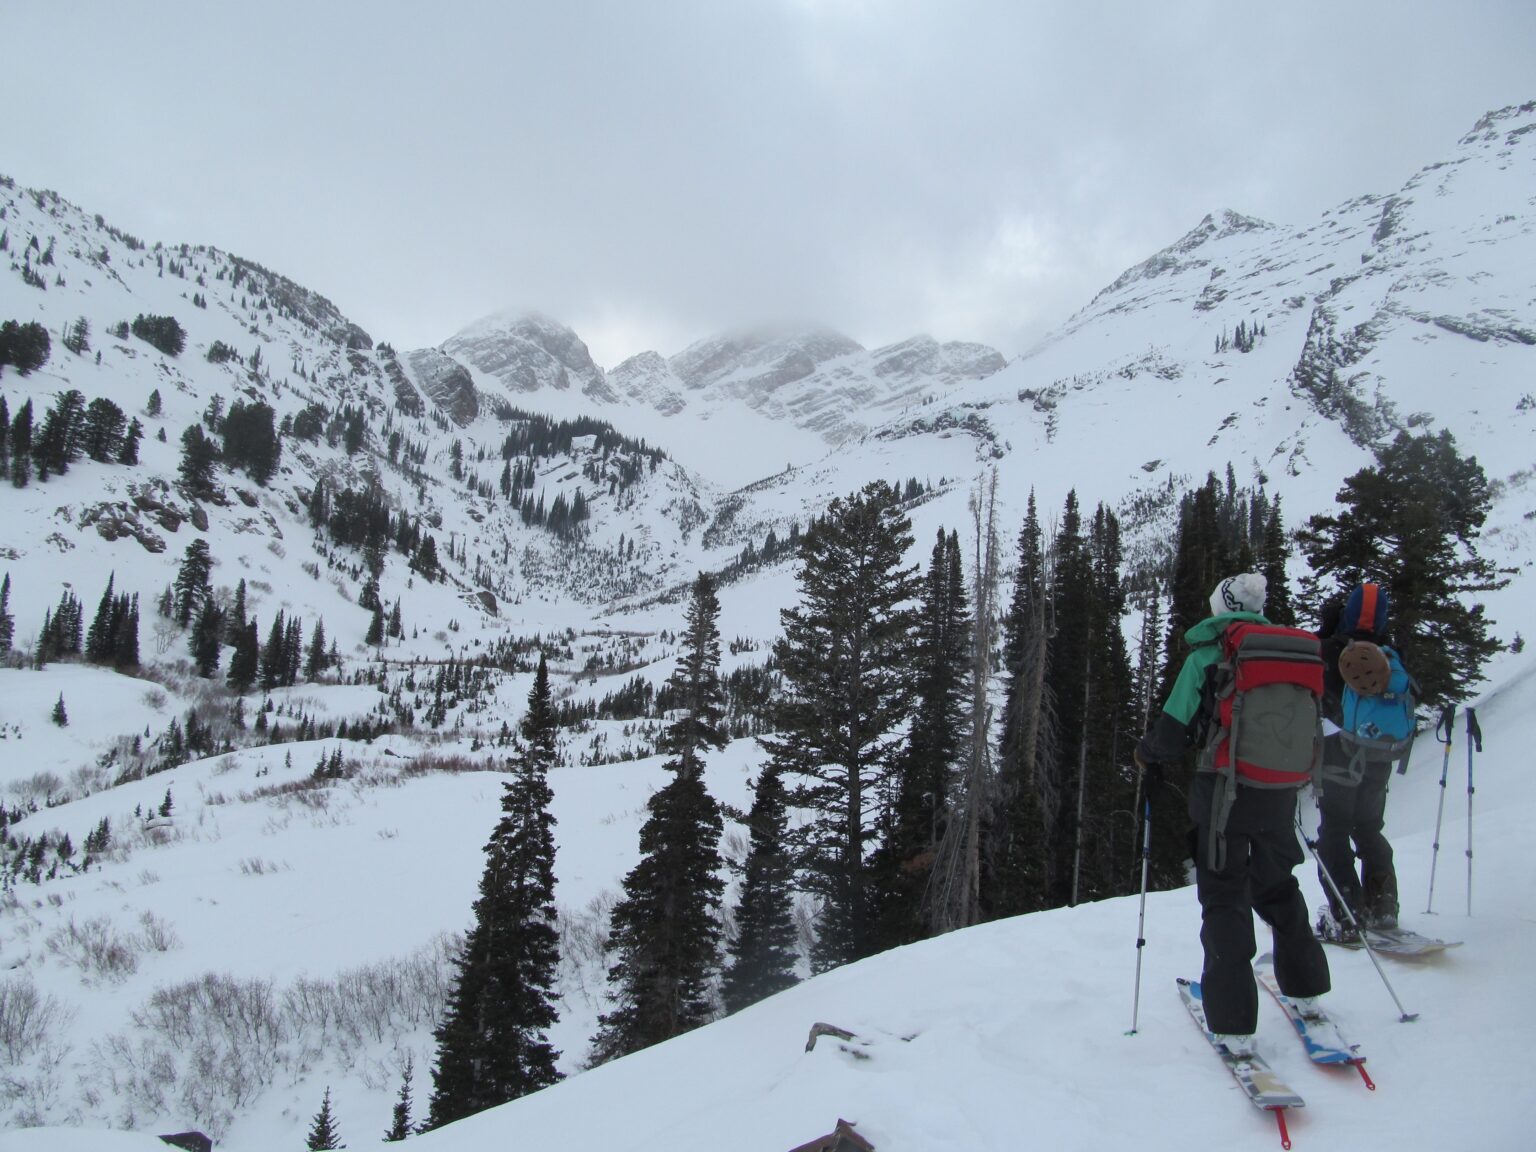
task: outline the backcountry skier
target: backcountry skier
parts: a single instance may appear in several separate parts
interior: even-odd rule
[[[1325,669],[1323,712],[1326,721],[1317,849],[1321,867],[1326,869],[1357,921],[1364,927],[1396,928],[1399,897],[1391,847],[1383,832],[1388,785],[1393,764],[1407,755],[1413,739],[1413,684],[1395,651],[1385,645],[1389,604],[1387,590],[1371,582],[1355,587],[1340,611],[1336,603],[1323,616],[1320,636]],[[1318,933],[1330,939],[1352,938],[1354,931],[1328,884],[1322,880],[1330,901],[1320,916]]]
[[[1251,965],[1256,951],[1254,912],[1272,928],[1276,978],[1284,994],[1311,1009],[1311,1001],[1331,989],[1327,959],[1310,926],[1307,905],[1292,871],[1304,858],[1294,827],[1297,792],[1316,769],[1318,718],[1316,699],[1322,688],[1316,641],[1309,633],[1271,627],[1262,614],[1267,586],[1262,574],[1244,573],[1221,580],[1210,598],[1212,616],[1191,627],[1184,636],[1191,648],[1165,705],[1135,750],[1149,790],[1156,791],[1165,766],[1178,763],[1192,745],[1202,751],[1187,805],[1196,833],[1193,850],[1204,959],[1201,989],[1208,1028],[1236,1055],[1251,1054],[1258,1013],[1258,992]],[[1280,765],[1274,772],[1222,751],[1222,743],[1245,744],[1231,735],[1221,697],[1232,703],[1232,647],[1249,635],[1257,645],[1293,646],[1312,677],[1309,688],[1280,685],[1296,694],[1278,711],[1270,711],[1257,689],[1246,694],[1245,717],[1253,722],[1240,731],[1263,743],[1266,732],[1279,735],[1283,750],[1269,742],[1251,756]]]

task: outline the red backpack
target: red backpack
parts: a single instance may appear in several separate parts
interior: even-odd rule
[[[1224,830],[1239,784],[1263,788],[1299,788],[1315,780],[1322,763],[1321,699],[1323,692],[1324,670],[1318,638],[1305,630],[1251,622],[1237,622],[1227,626],[1220,639],[1221,655],[1211,672],[1213,693],[1211,721],[1197,768],[1219,774],[1212,806],[1210,864],[1219,871],[1225,864]]]

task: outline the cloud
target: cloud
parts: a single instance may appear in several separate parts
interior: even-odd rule
[[[0,158],[21,184],[47,186],[147,239],[212,243],[261,261],[327,295],[368,329],[403,348],[439,342],[480,314],[522,304],[581,327],[604,363],[725,328],[788,315],[812,316],[870,345],[925,330],[939,339],[987,339],[1012,353],[1084,304],[1098,288],[1220,207],[1298,223],[1355,194],[1388,191],[1444,153],[1486,109],[1531,98],[1529,60],[1536,56],[1536,7],[1515,0],[1441,11],[1372,0],[1344,6],[1308,0],[1276,9],[1178,0],[1156,5],[814,0],[502,3],[209,5],[181,0],[148,7],[11,0],[6,13],[11,52],[1,84]]]

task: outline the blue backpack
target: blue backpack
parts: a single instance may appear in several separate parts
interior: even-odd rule
[[[1364,762],[1387,763],[1402,761],[1398,771],[1404,771],[1416,732],[1416,685],[1395,650],[1383,644],[1380,648],[1387,660],[1390,670],[1386,690],[1376,695],[1362,695],[1346,684],[1343,690],[1341,739],[1350,756],[1349,774],[1355,781],[1359,780]]]

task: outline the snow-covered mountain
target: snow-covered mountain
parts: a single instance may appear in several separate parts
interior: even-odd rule
[[[651,350],[632,356],[606,374],[592,362],[585,345],[572,330],[542,316],[495,315],[476,322],[437,348],[411,352],[405,357],[426,390],[451,387],[453,397],[467,397],[456,367],[471,369],[484,397],[500,397],[517,406],[563,418],[584,412],[639,431],[655,442],[672,445],[679,459],[732,488],[778,471],[785,462],[806,464],[866,432],[900,410],[1001,370],[1006,360],[994,350],[978,344],[940,343],[925,335],[871,351],[838,332],[814,328],[741,333],[701,339],[668,359]],[[709,452],[703,445],[725,435],[734,442],[728,455]],[[457,410],[473,416],[468,398],[459,401]]]
[[[571,331],[540,317],[493,317],[436,348],[396,355],[317,294],[251,262],[208,246],[145,243],[53,194],[0,183],[0,320],[41,323],[53,337],[50,360],[32,374],[0,373],[9,415],[30,399],[39,418],[69,389],[113,402],[145,427],[137,466],[77,460],[65,474],[0,489],[0,562],[23,650],[67,589],[91,612],[109,579],[145,604],[140,678],[69,662],[0,670],[0,801],[27,810],[11,834],[67,832],[77,847],[105,817],[119,837],[92,869],[18,885],[0,898],[0,992],[55,1009],[45,1041],[0,1053],[0,1125],[216,1129],[233,1152],[298,1145],[328,1083],[352,1148],[384,1129],[407,1054],[424,1103],[448,934],[465,927],[500,789],[499,730],[521,714],[532,646],[549,651],[561,702],[592,705],[635,675],[655,686],[671,672],[682,587],[874,478],[923,484],[909,511],[920,550],[940,527],[968,530],[970,492],[994,468],[1008,534],[1033,489],[1047,517],[1069,492],[1119,508],[1132,557],[1167,548],[1177,491],[1226,465],[1283,497],[1288,525],[1330,506],[1342,479],[1370,461],[1369,444],[1398,427],[1448,429],[1486,468],[1495,496],[1481,548],[1515,578],[1487,602],[1498,636],[1536,635],[1536,459],[1536,103],[1494,113],[1394,193],[1361,196],[1300,227],[1219,212],[1115,281],[1031,353],[1006,365],[988,349],[920,339],[869,352],[836,333],[806,331],[706,340],[670,358],[648,352],[604,373]],[[536,1138],[618,1148],[720,1144],[780,1151],[850,1118],[881,1147],[1016,1147],[1021,1112],[993,1113],[964,1084],[1022,1090],[1055,1147],[1187,1143],[1191,1113],[1223,1137],[1264,1139],[1164,987],[1198,962],[1192,895],[1155,897],[1143,1045],[1120,1036],[1132,967],[1130,911],[1122,901],[985,928],[835,972],[750,1012],[421,1141],[443,1150]],[[1534,798],[1504,751],[1528,745],[1532,656],[1508,651],[1490,663],[1487,791],[1503,809],[1478,832],[1488,905],[1440,924],[1469,944],[1444,962],[1393,972],[1424,1024],[1388,1022],[1371,971],[1346,958],[1336,968],[1347,1020],[1369,1047],[1381,1092],[1316,1080],[1317,1117],[1295,1131],[1309,1149],[1385,1142],[1451,1144],[1482,1117],[1491,1147],[1517,1147],[1519,1086],[1487,1066],[1518,1068],[1521,924],[1533,894],[1518,851]],[[577,1073],[601,1003],[603,910],[636,854],[644,801],[664,776],[644,721],[586,720],[566,728],[555,778],[563,939],[562,1069]],[[243,722],[285,733],[275,744],[250,738],[227,690],[192,674],[186,633],[153,610],[193,539],[209,544],[218,596],[243,579],[263,633],[279,611],[336,640],[343,665],[315,681],[248,698]],[[403,635],[368,645],[363,553],[313,526],[309,505],[319,486],[368,494],[436,540],[443,573],[430,581],[395,548],[383,558],[381,601],[402,606]],[[285,427],[281,465],[267,484],[221,468],[213,497],[193,497],[178,481],[182,431],[237,401],[268,404]],[[720,589],[727,670],[759,665],[797,591],[789,564],[739,571]],[[223,989],[255,994],[279,1024],[255,1038],[174,1035],[155,1007]],[[1423,862],[1437,750],[1426,743],[1392,801],[1402,860]],[[194,713],[234,749],[162,768],[167,731]],[[709,766],[711,791],[740,805],[761,752],[740,740]],[[807,1027],[823,1017],[869,1039],[868,1062],[833,1047],[800,1053]],[[136,316],[174,316],[187,342],[174,356],[131,334]],[[529,521],[524,506],[576,501],[589,513],[568,536]],[[409,714],[412,722],[366,743],[330,733]],[[1454,1107],[1433,1108],[1445,1067],[1480,1070],[1455,1082]],[[477,689],[447,686],[448,659],[485,670]],[[198,1077],[202,1060],[228,1061],[241,1083]],[[316,780],[314,766],[341,750],[344,778]],[[947,1106],[916,1087],[948,1069]],[[1040,967],[1072,974],[1066,986],[1026,981]],[[526,485],[511,499],[499,483],[515,461]],[[564,435],[517,412],[576,422]],[[85,319],[86,348],[63,347]],[[48,720],[62,696],[70,725]],[[1288,1056],[1287,1077],[1315,1075]]]

